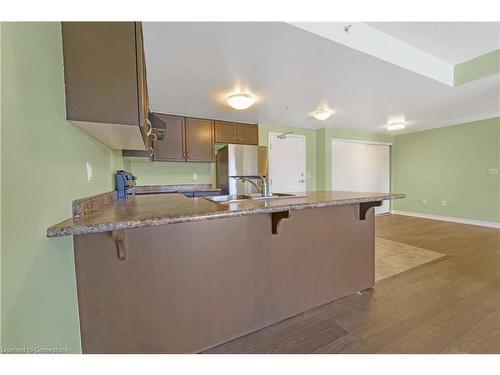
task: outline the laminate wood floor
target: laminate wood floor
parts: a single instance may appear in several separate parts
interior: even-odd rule
[[[376,218],[376,237],[444,254],[446,258],[419,266],[378,281],[374,288],[310,310],[291,318],[211,349],[207,353],[500,353],[500,230],[396,215],[387,215]]]

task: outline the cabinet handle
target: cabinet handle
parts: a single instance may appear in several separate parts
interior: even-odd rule
[[[146,131],[146,135],[149,137],[151,135],[153,127],[152,129],[152,125],[150,121],[148,120],[150,119],[146,119],[146,123],[148,126],[148,130]]]

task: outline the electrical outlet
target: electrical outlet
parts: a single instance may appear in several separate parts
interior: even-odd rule
[[[441,203],[441,205],[442,207],[446,207],[447,205],[447,201],[446,200],[442,200]]]
[[[421,200],[421,204],[423,205],[427,205],[427,202],[426,198],[422,198]]]
[[[191,175],[193,176],[192,177],[195,182],[198,178],[198,175],[195,173]]]
[[[93,177],[92,166],[90,162],[88,160],[86,163],[87,179],[88,182],[92,181]]]

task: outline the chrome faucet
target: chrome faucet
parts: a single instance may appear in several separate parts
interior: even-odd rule
[[[267,197],[271,196],[271,193],[270,193],[268,184],[267,179],[265,176],[259,175],[260,176],[255,176],[261,179],[261,185],[260,189],[259,187],[255,182],[250,179],[250,177],[242,177],[241,180],[247,182],[251,183],[261,194],[263,197]]]

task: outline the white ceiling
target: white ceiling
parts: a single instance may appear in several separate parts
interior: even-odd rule
[[[384,126],[391,116],[404,115],[409,126],[403,132],[409,132],[500,115],[500,76],[496,75],[455,87],[449,86],[284,23],[161,23],[144,23],[144,34],[148,75],[148,86],[152,110],[159,112],[236,121],[263,123],[280,126],[311,128],[332,127],[386,133]],[[247,111],[236,111],[228,107],[224,99],[238,84],[258,97],[258,102]],[[336,113],[327,121],[318,121],[307,115],[323,103],[335,109]]]
[[[500,48],[500,22],[368,22],[369,25],[440,59],[451,64],[458,64],[472,59],[476,57]]]

